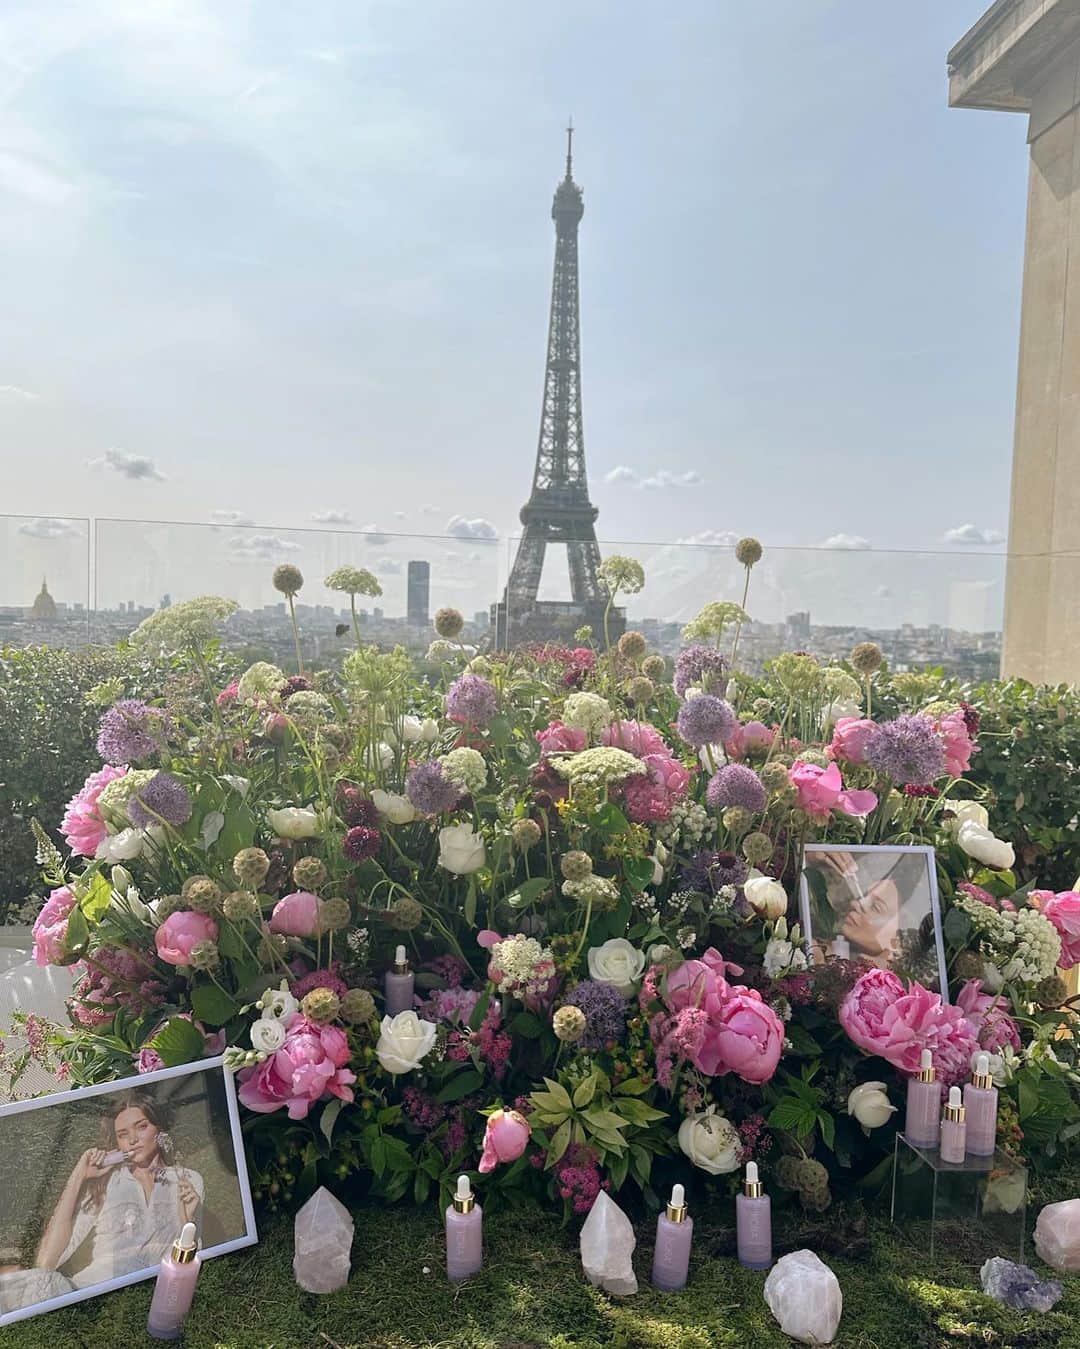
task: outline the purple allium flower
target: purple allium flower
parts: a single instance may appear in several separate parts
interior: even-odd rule
[[[127,807],[128,816],[134,826],[144,829],[163,822],[176,827],[182,826],[190,817],[192,812],[192,800],[186,788],[176,777],[163,771],[158,773],[129,800]]]
[[[705,850],[693,855],[682,868],[680,874],[680,885],[686,889],[705,894],[715,894],[724,886],[739,886],[746,879],[747,871],[745,863],[733,854],[725,851]]]
[[[461,789],[444,775],[441,765],[434,760],[417,765],[408,775],[405,786],[406,795],[413,806],[424,815],[436,815],[452,809],[462,797]]]
[[[727,662],[720,652],[711,647],[696,645],[683,649],[676,659],[673,684],[676,693],[682,698],[690,686],[701,686],[707,691],[721,697],[726,690],[727,682],[726,672]]]
[[[684,741],[696,749],[708,744],[718,744],[728,739],[739,724],[736,715],[727,702],[711,694],[701,694],[682,704],[677,717],[677,730]]]
[[[495,715],[497,705],[497,694],[493,684],[478,675],[466,674],[454,681],[448,689],[445,700],[447,714],[452,721],[476,727],[485,727]]]
[[[864,754],[867,764],[877,772],[886,776],[899,785],[924,785],[943,775],[946,767],[944,742],[929,718],[920,714],[910,714],[880,725],[867,737]]]
[[[597,1052],[604,1049],[608,1041],[622,1041],[625,1035],[627,1002],[621,993],[611,984],[591,980],[587,980],[578,984],[565,1000],[570,1005],[578,1007],[586,1016],[586,1029],[579,1043],[582,1048],[590,1052]]]
[[[105,713],[100,724],[97,746],[98,752],[105,762],[119,765],[136,763],[149,757],[159,750],[170,729],[169,719],[163,711],[149,706],[140,699],[125,699],[118,702]]]
[[[731,807],[741,807],[756,815],[764,811],[767,801],[766,791],[757,773],[746,765],[733,763],[721,767],[712,777],[707,787],[706,796],[707,803],[711,809],[718,811]]]

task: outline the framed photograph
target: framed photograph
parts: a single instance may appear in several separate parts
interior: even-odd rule
[[[0,1326],[157,1275],[158,1265],[188,1220],[196,1223],[203,1259],[255,1244],[257,1237],[232,1074],[215,1058],[95,1086],[0,1106]]]
[[[807,843],[800,883],[801,920],[811,960],[820,963],[831,953],[890,969],[904,979],[915,979],[949,1001],[934,848],[926,846],[862,846]]]

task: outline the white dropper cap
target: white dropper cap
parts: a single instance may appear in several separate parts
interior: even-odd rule
[[[172,1247],[171,1256],[174,1263],[181,1265],[191,1263],[197,1258],[197,1235],[195,1223],[187,1222],[183,1227],[181,1233]]]
[[[680,1208],[685,1206],[685,1191],[683,1185],[676,1183],[673,1186],[669,1203],[671,1207]]]
[[[456,1196],[459,1200],[466,1200],[472,1197],[471,1183],[468,1175],[463,1174],[458,1176]]]
[[[924,1048],[921,1052],[920,1065],[921,1069],[925,1070],[933,1067],[933,1058],[931,1050]]]
[[[182,1249],[189,1250],[193,1249],[197,1246],[196,1229],[195,1223],[190,1222],[186,1222],[183,1228],[177,1243]]]
[[[985,1077],[990,1075],[990,1062],[989,1055],[984,1052],[977,1055],[975,1071],[976,1075]]]
[[[959,1086],[954,1086],[950,1087],[948,1102],[949,1107],[954,1108],[962,1106],[962,1095]]]
[[[746,1164],[745,1173],[745,1178],[747,1182],[752,1183],[757,1182],[759,1178],[759,1174],[757,1165],[754,1161],[750,1161]]]
[[[758,1165],[753,1161],[746,1162],[743,1193],[748,1198],[761,1198],[764,1193],[763,1186],[759,1178]]]
[[[406,948],[404,945],[397,945],[395,952],[395,962],[398,966],[407,963]]]

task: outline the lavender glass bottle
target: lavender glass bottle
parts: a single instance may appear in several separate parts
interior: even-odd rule
[[[169,1253],[162,1259],[149,1312],[147,1331],[152,1338],[164,1340],[177,1340],[181,1338],[193,1298],[201,1266],[197,1245],[196,1228],[193,1223],[187,1223]]]
[[[675,1184],[666,1211],[658,1216],[655,1248],[651,1280],[656,1289],[672,1292],[682,1289],[687,1281],[694,1222],[688,1215],[683,1185]]]
[[[736,1196],[737,1252],[740,1263],[746,1268],[760,1270],[768,1269],[772,1263],[771,1226],[771,1199],[765,1194],[756,1163],[750,1161],[746,1166],[743,1192]]]
[[[990,1061],[987,1053],[981,1053],[977,1056],[975,1069],[971,1082],[965,1086],[963,1096],[964,1107],[966,1112],[966,1149],[971,1156],[990,1157],[995,1153],[997,1124],[998,1094],[990,1070]]]
[[[906,1114],[903,1135],[907,1142],[917,1147],[934,1148],[939,1145],[939,1128],[941,1105],[941,1090],[933,1063],[931,1051],[923,1049],[919,1074],[908,1080]]]
[[[414,975],[409,966],[404,945],[397,945],[395,954],[393,967],[384,974],[385,1011],[387,1015],[393,1016],[413,1008],[414,986]]]
[[[454,1282],[463,1280],[478,1272],[482,1266],[482,1207],[477,1204],[467,1175],[459,1175],[453,1203],[446,1209],[445,1218],[448,1278]]]
[[[966,1115],[959,1086],[952,1086],[949,1092],[948,1102],[944,1109],[940,1127],[941,1132],[940,1156],[942,1161],[953,1164],[960,1164],[964,1162],[966,1154]]]

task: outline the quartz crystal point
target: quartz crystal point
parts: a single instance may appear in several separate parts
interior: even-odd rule
[[[981,1285],[984,1293],[1007,1306],[1018,1310],[1049,1311],[1062,1296],[1064,1291],[1061,1283],[1056,1281],[1041,1281],[1030,1267],[999,1257],[993,1257],[984,1263],[980,1272]]]
[[[834,1273],[811,1251],[803,1249],[784,1256],[776,1263],[765,1281],[764,1299],[783,1332],[798,1341],[812,1345],[830,1344],[835,1336],[842,1315],[843,1299],[839,1283]]]
[[[632,1254],[637,1242],[629,1219],[605,1191],[601,1189],[581,1229],[580,1244],[582,1263],[586,1275],[592,1284],[616,1295],[628,1295],[638,1292],[638,1283],[632,1267]]]
[[[1037,1253],[1047,1264],[1061,1271],[1070,1272],[1080,1271],[1080,1198],[1046,1205],[1040,1213],[1034,1231],[1034,1242]]]
[[[349,1278],[354,1225],[353,1218],[343,1204],[323,1186],[297,1212],[294,1228],[295,1251],[293,1265],[296,1281],[300,1288],[310,1293],[327,1294],[344,1288]]]

